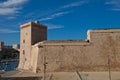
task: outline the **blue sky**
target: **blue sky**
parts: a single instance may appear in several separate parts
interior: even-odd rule
[[[39,20],[41,24],[44,24],[48,26],[48,40],[81,40],[79,39],[85,40],[87,36],[87,32],[89,29],[91,30],[107,28],[120,28],[120,0],[0,0],[0,41],[4,41],[7,45],[11,44],[15,44],[19,43],[20,31],[20,24],[23,24],[30,21],[34,21]]]

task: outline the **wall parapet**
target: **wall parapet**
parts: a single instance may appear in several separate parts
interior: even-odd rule
[[[93,37],[97,36],[95,37],[100,37],[103,35],[96,35],[99,34],[104,34],[105,37],[105,34],[109,34],[107,36],[114,33],[120,33],[120,29],[108,29],[106,30],[88,30],[87,34],[87,38],[91,43],[91,41],[96,39]],[[101,39],[102,39],[103,38],[101,38]]]
[[[87,40],[54,40],[48,41],[50,40],[40,42],[34,45],[38,45],[49,46],[56,46],[63,45],[74,46],[78,46],[76,45],[81,46],[89,46],[90,45],[92,40],[94,40],[93,36],[96,36],[92,34],[103,33],[120,33],[120,28],[119,30],[117,29],[110,29],[108,30],[89,30],[87,33]]]
[[[90,44],[89,40],[85,41],[79,41],[75,40],[77,41],[46,41],[40,42],[34,45],[39,46],[39,45],[44,46],[60,46],[58,45],[62,46],[60,45],[73,46],[78,46],[76,45],[81,46],[89,46]]]

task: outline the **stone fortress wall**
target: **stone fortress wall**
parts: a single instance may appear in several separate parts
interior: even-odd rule
[[[4,42],[0,42],[0,50],[1,52],[4,46]]]
[[[38,48],[37,55],[38,55],[37,62],[37,68],[42,71],[44,70],[44,68],[43,64],[47,62],[46,67],[47,72],[64,72],[69,71],[67,72],[74,71],[108,71],[108,59],[110,59],[111,70],[114,71],[120,71],[120,30],[90,30],[92,31],[88,31],[88,40],[86,41],[44,41],[37,44],[33,47],[33,50],[37,48]]]
[[[47,27],[43,25],[39,24],[39,22],[31,22],[21,25],[20,36],[20,61],[18,69],[19,68],[20,69],[31,70],[31,69],[33,65],[34,64],[29,63],[32,61],[32,58],[35,59],[37,58],[36,52],[33,52],[32,50],[32,46],[37,43],[39,42],[47,39]],[[35,53],[36,57],[33,57]]]
[[[43,30],[43,28],[41,27],[42,29],[40,32],[38,31],[37,32],[30,30],[35,27],[35,25],[33,26],[30,24],[39,24],[37,23],[29,23],[27,24],[22,26],[22,27],[27,26],[25,29],[21,28],[21,43],[20,46],[21,46],[20,53],[20,63],[18,68],[35,72],[44,72],[45,69],[48,72],[62,72],[81,71],[87,71],[85,72],[94,71],[107,71],[108,69],[108,61],[110,64],[112,72],[113,71],[120,71],[120,30],[118,29],[100,30],[89,30],[88,33],[88,37],[86,41],[78,41],[80,40],[72,41],[67,40],[65,41],[49,41],[45,40],[48,39],[45,37],[47,33],[46,28]],[[34,41],[32,42],[31,39],[32,41],[35,36],[30,35],[32,34],[26,36],[26,31],[29,33],[39,34],[44,35],[42,36],[44,37],[38,35],[35,41],[38,41],[34,44],[30,44],[35,42]],[[22,38],[27,38],[27,39],[26,43],[23,43],[22,40],[23,42]],[[30,43],[28,46],[29,41]],[[41,26],[42,26],[41,24],[39,27]],[[29,30],[31,31],[28,31]],[[41,39],[38,39],[39,38]]]
[[[17,51],[15,50],[19,51],[20,47],[19,48],[19,44],[9,45],[5,45],[4,42],[0,41],[0,60],[2,57],[4,53],[5,55],[5,52],[9,50],[9,51],[13,50]]]
[[[0,44],[0,50],[1,52],[4,48],[4,50],[9,49],[14,49],[19,51],[20,47],[20,45],[18,44],[8,45],[4,45],[4,42],[1,41]]]

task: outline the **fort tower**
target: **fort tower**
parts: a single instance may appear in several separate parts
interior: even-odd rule
[[[46,40],[47,40],[47,27],[43,25],[42,25],[37,21],[35,22],[31,22],[24,24],[20,26],[21,29],[20,30],[21,34],[20,32],[20,61],[18,69],[23,69],[27,70],[31,69],[31,62],[30,64],[31,60],[31,54],[35,54],[33,53],[31,53],[32,48],[32,44],[33,45],[41,41]]]
[[[0,50],[1,52],[4,46],[4,42],[0,42]]]

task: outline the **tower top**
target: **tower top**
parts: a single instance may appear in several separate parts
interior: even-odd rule
[[[39,23],[41,22],[37,21],[34,21],[36,22],[30,22],[20,25],[20,28],[24,28],[30,26],[38,26],[46,28],[48,27]]]
[[[40,22],[39,21],[35,21],[36,24],[40,24]]]

